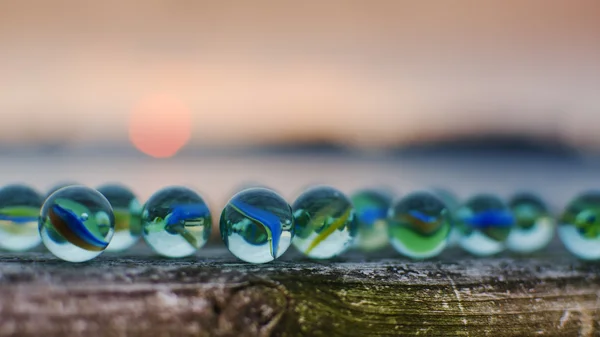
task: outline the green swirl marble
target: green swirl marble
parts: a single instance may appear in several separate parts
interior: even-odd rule
[[[294,246],[308,257],[320,259],[330,258],[344,252],[351,244],[357,233],[357,224],[352,203],[343,193],[331,187],[325,186],[318,186],[307,190],[293,203],[292,208],[294,216],[296,235],[293,242]]]
[[[25,185],[15,184],[13,185],[8,185],[0,189],[0,249],[12,251],[23,251],[31,249],[39,245],[41,241],[37,227],[39,214],[43,201],[41,195],[33,189]]]
[[[555,228],[555,222],[546,204],[537,196],[531,193],[519,193],[511,198],[509,202],[509,206],[515,218],[515,225],[510,234],[507,240],[507,246],[509,250],[519,253],[532,253],[546,247],[551,241],[554,236]]]
[[[590,191],[577,196],[574,200],[570,202],[562,214],[558,228],[558,233],[561,240],[567,249],[579,258],[587,260],[600,260],[600,191]]]
[[[360,249],[366,252],[376,251],[384,248],[389,244],[388,231],[388,212],[391,205],[392,199],[390,194],[376,189],[366,189],[356,192],[351,196],[351,200],[354,206],[358,230],[355,245]]]
[[[404,197],[393,205],[390,212],[389,225],[389,233],[392,246],[399,252],[404,255],[413,258],[429,258],[437,255],[446,247],[452,227],[452,218],[448,209],[444,203],[431,193],[423,192],[417,192]]]

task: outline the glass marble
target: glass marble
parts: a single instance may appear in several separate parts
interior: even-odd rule
[[[41,239],[37,228],[40,209],[43,202],[42,196],[35,190],[29,186],[18,184],[4,186],[0,191],[0,248],[11,251],[25,251],[40,245]]]
[[[43,242],[47,249],[56,256],[64,260],[72,262],[81,262],[90,260],[101,254],[107,247],[114,233],[115,220],[111,205],[105,197],[96,190],[83,186],[70,186],[58,190],[54,193],[44,202],[39,220],[39,231]]]
[[[352,203],[343,193],[334,188],[327,186],[317,186],[308,189],[298,197],[292,206],[294,219],[295,233],[293,243],[296,248],[308,257],[318,259],[325,259],[333,257],[342,253],[352,245],[353,240],[357,234],[357,223]]]
[[[401,199],[392,206],[389,213],[389,231],[390,241],[393,247],[400,253],[406,256],[417,259],[427,258],[435,256],[442,252],[447,245],[452,227],[452,220],[449,209],[441,200],[431,193],[425,192],[415,192]]]
[[[172,186],[161,189],[150,197],[143,208],[142,217],[142,234],[147,244],[159,255],[174,258],[189,256],[205,245],[210,236],[212,225],[212,218],[208,207],[201,196],[191,189],[180,186]]]
[[[485,194],[476,196],[469,200],[459,208],[456,214],[456,225],[460,231],[461,237],[458,244],[465,250],[470,253],[477,256],[488,256],[499,253],[505,249],[506,245],[506,241],[514,225],[514,218],[509,208],[498,198],[494,196]]]
[[[376,251],[384,248],[389,244],[387,216],[392,200],[391,194],[375,189],[366,189],[354,193],[350,198],[353,204],[357,221],[357,236],[355,240],[355,246],[366,252]]]
[[[527,254],[537,251],[547,246],[554,237],[555,226],[555,222],[548,209],[545,203],[538,196],[528,193],[521,193],[512,197],[509,202],[509,206],[515,218],[515,225],[511,231],[506,243],[508,249],[514,252]]]
[[[134,194],[129,188],[119,184],[105,184],[96,189],[105,196],[112,206],[115,218],[115,233],[106,251],[115,252],[126,250],[135,244],[141,236],[141,215],[143,207]]]
[[[220,223],[220,232],[223,241],[232,254],[244,261],[252,263],[264,263],[272,261],[282,255],[290,247],[294,234],[293,220],[291,208],[283,198],[270,189],[256,187],[246,189],[234,195],[228,202],[221,214]]]
[[[600,260],[600,191],[593,191],[582,194],[569,203],[562,215],[558,227],[558,234],[563,244],[571,253],[584,260]]]

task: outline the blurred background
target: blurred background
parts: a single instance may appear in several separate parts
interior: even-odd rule
[[[195,187],[215,203],[223,203],[240,185],[255,182],[271,186],[290,198],[309,183],[328,183],[348,192],[369,185],[387,185],[401,193],[433,186],[449,187],[462,195],[489,190],[503,195],[530,188],[560,205],[580,190],[598,186],[600,162],[595,159],[600,145],[600,2],[592,0],[558,1],[525,0],[493,1],[312,1],[297,3],[276,1],[226,2],[175,0],[110,0],[99,2],[2,0],[0,10],[0,183],[27,182],[43,191],[64,180],[93,185],[120,180],[130,186],[144,198],[167,184],[183,184]]]

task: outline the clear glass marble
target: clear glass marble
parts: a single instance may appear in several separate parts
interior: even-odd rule
[[[105,196],[112,206],[115,218],[115,233],[106,251],[111,252],[118,252],[126,250],[135,244],[141,236],[141,215],[143,206],[131,190],[123,185],[117,184],[105,184],[96,189]]]
[[[465,250],[473,255],[482,256],[487,256],[499,253],[506,248],[506,241],[514,224],[514,218],[509,208],[496,196],[483,194],[473,197],[458,209],[456,216],[456,225],[460,231],[461,237],[458,244]]]
[[[580,195],[570,202],[562,214],[558,228],[558,234],[563,244],[569,251],[580,259],[589,260],[600,260],[600,191],[591,191]]]
[[[83,186],[76,185],[60,189],[51,195],[45,202],[42,208],[39,223],[39,230],[43,243],[50,252],[61,259],[72,262],[81,262],[90,260],[101,254],[107,247],[114,233],[115,220],[112,208],[106,198],[96,190]]]
[[[389,228],[390,242],[395,249],[402,254],[411,258],[420,259],[433,257],[441,253],[447,245],[452,226],[452,219],[449,211],[445,204],[434,195],[427,192],[417,192],[410,194],[396,202],[390,210],[389,217]]]
[[[358,230],[354,245],[365,252],[370,252],[380,250],[386,247],[389,243],[388,232],[388,221],[387,216],[392,200],[391,194],[386,192],[375,189],[365,189],[357,192],[350,196],[354,207]]]
[[[38,220],[40,211],[43,201],[42,196],[35,190],[28,186],[20,184],[11,184],[0,189],[0,249],[11,251],[25,251],[34,248],[40,244],[41,240],[38,230]]]
[[[223,241],[232,254],[244,261],[252,263],[264,263],[272,261],[281,256],[289,247],[294,236],[293,218],[290,206],[283,198],[270,189],[255,187],[243,190],[233,196],[228,202],[221,214],[220,223],[220,232]]]
[[[296,236],[293,241],[294,246],[301,252],[310,258],[321,259],[331,258],[342,253],[352,245],[353,240],[357,234],[357,224],[352,203],[343,193],[334,188],[327,186],[317,186],[308,189],[298,197],[292,206]]]
[[[159,255],[174,258],[189,256],[205,245],[210,236],[212,227],[212,218],[208,207],[201,196],[189,188],[178,186],[170,186],[162,189],[152,195],[145,204],[142,214],[142,234],[147,244]]]
[[[533,194],[529,193],[521,193],[512,197],[509,202],[509,206],[515,218],[515,225],[510,234],[507,240],[507,248],[514,252],[526,254],[535,252],[547,246],[554,237],[555,227],[555,222],[546,205],[540,198]]]

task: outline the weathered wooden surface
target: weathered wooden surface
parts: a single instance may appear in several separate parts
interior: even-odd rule
[[[3,254],[0,258],[0,336],[220,336],[339,336],[402,335],[524,336],[529,335],[560,336],[590,336],[600,334],[600,265],[580,262],[570,257],[563,250],[530,258],[504,257],[477,259],[450,252],[442,260],[418,262],[386,257],[391,253],[369,258],[353,252],[338,260],[316,263],[289,253],[284,260],[264,265],[251,265],[238,262],[222,248],[207,248],[197,257],[179,260],[168,260],[151,255],[146,249],[138,249],[124,255],[104,255],[88,263],[74,264],[59,261],[47,253]]]

